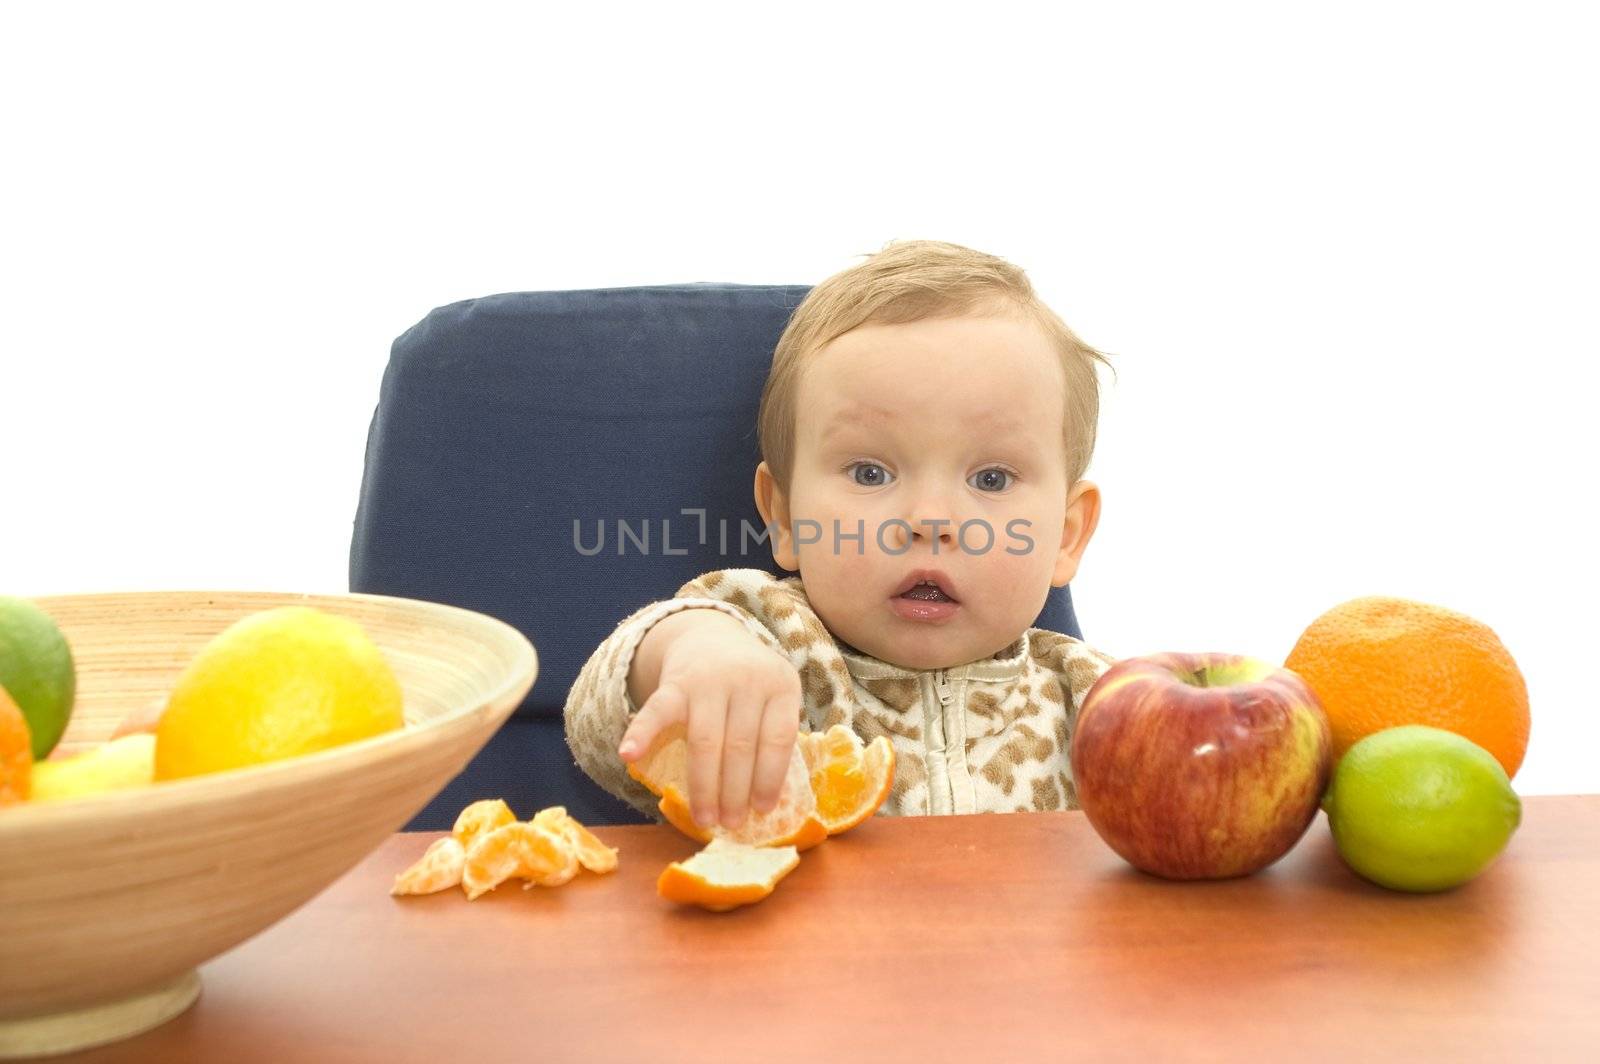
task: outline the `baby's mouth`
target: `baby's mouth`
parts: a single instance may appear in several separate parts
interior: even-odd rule
[[[953,582],[945,573],[935,570],[917,570],[907,574],[897,587],[904,588],[892,597],[902,602],[890,607],[890,612],[906,622],[924,624],[943,624],[955,617],[960,607],[960,601],[953,596]]]
[[[895,597],[933,602],[955,602],[935,585],[927,584],[918,584],[900,595]]]

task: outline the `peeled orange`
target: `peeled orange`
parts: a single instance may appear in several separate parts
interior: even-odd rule
[[[800,749],[809,770],[811,786],[817,802],[817,815],[832,836],[856,826],[876,812],[889,795],[895,770],[895,753],[888,738],[880,735],[864,746],[854,731],[841,723],[823,732],[802,734],[799,738]]]
[[[827,839],[827,826],[817,817],[817,802],[811,787],[808,766],[797,742],[775,808],[763,814],[751,809],[743,823],[731,830],[718,824],[706,829],[693,820],[688,801],[688,759],[687,728],[681,723],[662,731],[645,755],[626,767],[629,774],[661,799],[657,806],[666,820],[689,837],[705,843],[719,837],[753,846],[793,846],[802,851]]]

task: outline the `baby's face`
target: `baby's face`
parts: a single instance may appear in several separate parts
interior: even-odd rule
[[[1063,448],[1063,373],[1056,355],[1038,326],[1012,317],[964,317],[856,328],[815,353],[798,384],[795,467],[787,499],[769,483],[763,516],[787,530],[773,539],[777,563],[801,574],[811,605],[834,635],[861,651],[906,668],[940,668],[990,656],[1017,638],[1036,619],[1051,586],[1069,582],[1098,512],[1098,495],[1088,482],[1068,486]],[[937,570],[948,596],[943,603],[898,595],[918,570]],[[1066,521],[1070,505],[1085,490],[1092,493],[1087,531]],[[764,462],[757,475],[758,503],[763,496]]]

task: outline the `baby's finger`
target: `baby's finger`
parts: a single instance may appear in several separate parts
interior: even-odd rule
[[[731,699],[723,741],[722,774],[720,789],[720,818],[723,826],[730,829],[738,827],[748,815],[751,782],[754,771],[764,700],[757,695],[739,692]]]
[[[671,725],[687,719],[687,700],[681,688],[669,682],[660,685],[639,710],[626,730],[619,746],[619,755],[624,761],[633,762],[649,750],[657,735]]]
[[[726,695],[722,692],[697,690],[690,697],[688,725],[689,781],[691,814],[697,825],[708,828],[717,823],[719,815],[718,788],[727,709]]]
[[[759,742],[751,793],[751,801],[756,813],[770,812],[775,807],[792,758],[797,736],[801,699],[798,693],[786,693],[769,699],[762,717]]]

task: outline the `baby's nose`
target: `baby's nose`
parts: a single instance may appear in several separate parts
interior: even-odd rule
[[[955,542],[959,524],[958,518],[946,507],[937,505],[915,507],[901,516],[903,523],[892,526],[902,547],[915,540],[936,543],[942,548]]]

